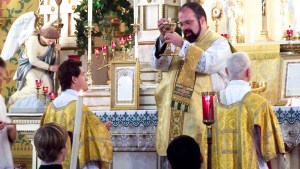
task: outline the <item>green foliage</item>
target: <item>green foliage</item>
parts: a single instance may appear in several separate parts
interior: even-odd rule
[[[103,32],[106,29],[114,30],[113,29],[112,25],[104,18],[110,16],[118,16],[122,22],[126,24],[125,34],[131,33],[133,31],[131,26],[129,25],[133,23],[133,9],[130,4],[127,0],[93,0],[93,24],[97,24],[100,28],[100,32],[92,31],[92,38],[96,36],[104,36]],[[88,24],[88,0],[82,0],[81,4],[76,7],[75,13],[79,13],[79,17],[75,19],[76,23],[75,25],[76,29],[75,33],[76,37],[76,42],[78,49],[78,54],[83,55],[87,49],[88,45],[88,36],[87,38],[88,32],[86,28],[85,28]],[[102,38],[108,41],[112,40],[112,35],[108,35]]]

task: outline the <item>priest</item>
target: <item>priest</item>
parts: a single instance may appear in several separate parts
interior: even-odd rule
[[[158,112],[158,122],[156,138],[156,147],[157,151],[160,156],[166,156],[166,150],[169,143],[172,139],[180,135],[189,135],[199,142],[201,139],[201,134],[205,128],[202,124],[202,112],[200,96],[202,91],[219,91],[224,88],[229,80],[225,72],[226,60],[228,56],[232,53],[230,45],[227,40],[209,29],[207,25],[207,20],[205,11],[199,3],[192,2],[188,2],[181,7],[179,13],[179,24],[184,35],[184,38],[176,32],[164,32],[164,23],[169,21],[163,18],[158,21],[158,27],[160,31],[160,36],[157,40],[152,55],[151,63],[153,67],[167,72],[160,84],[157,88],[155,96]],[[175,53],[179,56],[159,56],[166,50],[166,43],[171,43],[171,50]]]

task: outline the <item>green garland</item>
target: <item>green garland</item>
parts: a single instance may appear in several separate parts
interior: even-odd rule
[[[129,25],[133,23],[133,9],[130,4],[127,0],[93,0],[93,24],[98,24],[100,28],[100,32],[92,31],[92,38],[96,36],[103,36],[104,30],[108,28],[113,30],[112,25],[106,21],[105,17],[112,16],[118,16],[122,22],[124,22],[126,26],[125,34],[132,33],[133,28]],[[76,7],[75,13],[79,13],[79,18],[75,18],[76,23],[75,25],[76,29],[75,33],[76,37],[76,42],[78,49],[78,55],[83,56],[87,50],[88,46],[87,28],[85,28],[88,24],[87,17],[88,19],[88,0],[82,0],[81,4]],[[112,38],[112,36],[107,36],[104,38],[110,41]]]

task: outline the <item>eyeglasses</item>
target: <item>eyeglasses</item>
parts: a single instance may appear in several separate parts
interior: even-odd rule
[[[195,19],[191,20],[187,20],[183,22],[178,22],[179,27],[183,27],[184,25],[188,26],[192,24],[195,20],[196,20],[198,19]]]

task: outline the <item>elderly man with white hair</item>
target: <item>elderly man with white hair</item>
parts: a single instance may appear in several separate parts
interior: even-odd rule
[[[215,123],[213,126],[213,137],[212,164],[214,169],[223,169],[228,168],[232,169],[249,168],[263,168],[268,169],[267,162],[280,153],[285,153],[283,141],[279,124],[271,105],[266,99],[259,95],[251,92],[251,88],[249,86],[249,81],[251,77],[251,63],[246,53],[238,52],[233,54],[227,61],[226,71],[230,79],[231,80],[226,88],[220,91],[220,103],[217,103],[215,114]],[[206,135],[204,134],[202,139],[206,139]],[[205,145],[205,140],[201,142]]]

